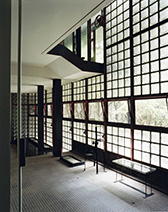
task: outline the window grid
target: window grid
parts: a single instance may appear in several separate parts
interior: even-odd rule
[[[73,83],[73,99],[74,101],[83,100],[86,98],[85,94],[86,90],[85,85],[86,85],[85,80],[81,80]]]
[[[134,130],[134,159],[156,166],[157,166],[168,169],[168,142],[167,144],[168,134],[166,133],[156,132],[144,130]]]
[[[51,105],[52,101],[52,91],[51,90],[47,90],[47,103],[50,103]]]
[[[104,149],[104,144],[103,140],[104,136],[104,125],[96,124],[90,124],[89,122],[88,127],[88,145],[94,146],[95,144],[92,143],[95,142],[96,137],[95,133],[95,129],[97,126],[97,139],[101,139],[103,141],[99,142],[98,143],[98,148],[103,149]]]
[[[151,1],[145,0],[144,1],[140,1],[136,2],[134,0],[133,7],[133,33],[135,33],[143,30],[154,25],[154,24],[158,23],[159,17],[159,12],[158,8],[159,4],[159,1],[155,0]]]
[[[35,138],[38,139],[38,117],[35,117],[35,126],[36,124],[35,128],[36,126]]]
[[[72,101],[72,87],[71,83],[67,84],[66,84],[62,86],[62,91],[63,89],[62,94],[62,100],[63,102]]]
[[[35,106],[33,105],[29,105],[29,115],[35,115]]]
[[[53,131],[52,124],[52,118],[46,118],[48,119],[44,119],[44,139],[45,143],[46,143],[51,146],[53,146],[53,136],[52,129]],[[46,124],[45,122],[46,120]]]
[[[131,95],[131,91],[130,68],[130,41],[126,40],[107,49],[106,53],[107,55],[106,59],[107,69],[107,98],[118,97],[130,96]]]
[[[108,126],[107,129],[107,151],[112,152],[116,154],[118,154],[126,157],[131,158],[131,133],[130,129],[126,128],[116,127]]]
[[[134,37],[134,95],[145,95],[163,93],[167,93],[168,91],[168,72],[167,68],[168,62],[168,41],[167,43],[168,35],[166,29],[168,29],[168,23],[161,25],[151,30]]]
[[[100,75],[98,76],[92,77],[88,79],[88,97],[89,101],[91,99],[97,99],[104,98],[104,75]]]
[[[161,1],[156,0],[150,1],[146,0],[140,1],[135,0],[134,2],[133,0],[133,33],[136,33],[143,30],[155,25],[156,24],[159,22],[164,21],[166,18],[167,20],[168,8],[168,2],[164,0],[159,0]]]
[[[62,123],[62,142],[63,140],[62,145],[62,151],[64,152],[71,151],[72,149],[72,136],[71,125],[71,121],[69,121],[63,120]]]
[[[29,93],[29,104],[35,104],[36,100],[36,96],[38,96],[34,94],[36,93]]]
[[[122,0],[117,0],[115,1],[114,1],[109,5],[106,8],[106,40],[107,46],[111,45],[111,43],[115,43],[128,37],[129,37],[130,33],[129,26],[130,26],[129,21],[129,2],[128,0],[120,1]]]
[[[21,111],[22,115],[21,113],[21,137],[23,138],[27,137],[27,112],[28,108],[27,103],[27,94],[22,94],[22,98],[21,103],[22,101]]]
[[[35,138],[35,117],[33,117],[29,116],[29,137],[31,138]]]
[[[74,122],[73,129],[73,133],[74,139],[73,137],[74,140],[79,142],[82,143],[86,143],[86,136],[84,132],[85,132],[85,123],[79,122]]]

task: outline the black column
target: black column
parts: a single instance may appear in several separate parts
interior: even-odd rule
[[[6,212],[10,211],[10,132],[10,77],[10,73],[11,41],[11,0],[1,0],[0,3],[0,35],[1,33],[0,40],[0,100],[1,98],[0,107],[0,145],[1,149],[0,158],[0,171],[1,169],[0,176],[0,211],[2,211]]]
[[[62,142],[62,116],[61,111],[62,93],[61,80],[59,79],[54,79],[53,82],[53,152],[54,156],[58,157],[61,156]]]
[[[44,131],[43,126],[44,128],[43,117],[43,109],[44,105],[43,100],[44,90],[44,86],[38,86],[38,152],[39,154],[43,154],[44,146]]]

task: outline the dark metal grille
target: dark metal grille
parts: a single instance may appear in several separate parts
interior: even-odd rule
[[[86,142],[86,136],[84,132],[85,132],[85,123],[80,122],[76,122],[76,121],[72,124],[74,124],[73,127],[73,133],[74,139],[73,137],[74,140],[79,142],[84,143]]]
[[[71,87],[71,83],[67,84],[66,84],[62,86],[63,91],[62,92],[62,101],[64,102],[68,101],[72,101],[72,94]]]
[[[111,152],[113,152],[117,154],[122,155],[129,158],[131,157],[131,132],[129,128],[125,128],[117,127],[108,126],[107,129],[107,150]]]
[[[73,85],[73,100],[75,101],[82,100],[86,98],[85,93],[86,90],[85,85],[85,83],[86,85],[85,80],[79,80],[81,81],[74,82]]]
[[[97,99],[104,98],[104,75],[98,75],[100,76],[96,76],[88,79],[88,98],[89,100],[93,99]]]

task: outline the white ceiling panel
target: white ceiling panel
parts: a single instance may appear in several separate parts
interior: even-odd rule
[[[47,52],[66,37],[94,15],[102,8],[110,2],[109,0],[41,0],[22,0],[22,54],[23,72],[23,76],[28,76],[32,74],[32,77],[44,77],[45,73],[48,79],[60,77],[62,79],[66,77],[67,78],[73,75],[76,76],[81,72],[77,68],[68,63],[65,65],[59,57],[52,55],[48,55]],[[17,40],[18,32],[18,0],[12,0],[12,27],[11,50],[11,60],[13,64],[17,64],[17,54],[18,38]],[[36,69],[39,71],[32,71]],[[15,74],[13,71],[12,69],[12,73]],[[29,83],[31,84],[31,79]]]

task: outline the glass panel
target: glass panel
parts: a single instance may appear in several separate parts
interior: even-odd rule
[[[152,155],[151,158],[151,163],[154,165],[159,166],[159,156],[155,155]]]
[[[74,125],[73,129],[74,135],[73,134],[74,138],[73,139],[79,142],[84,143],[85,143],[85,132],[84,134],[85,130],[85,123],[75,122],[74,121]]]
[[[104,56],[103,51],[104,53],[103,42],[103,27],[98,27],[100,28],[96,29],[96,38],[95,45],[96,43],[95,47],[96,61],[97,62],[103,63],[104,61],[103,54]]]
[[[29,108],[29,115],[35,115],[35,109],[34,105],[30,105]]]
[[[89,103],[89,120],[99,121],[103,121],[103,112],[101,102],[91,102],[93,103]]]
[[[161,157],[161,167],[168,169],[168,158]]]
[[[70,104],[63,104],[63,117],[66,118],[71,118],[71,113]]]
[[[52,105],[50,104],[51,105],[47,105],[47,112],[48,116],[52,116]]]
[[[168,146],[162,145],[161,148],[161,154],[162,156],[166,156],[167,158],[168,154]]]
[[[75,103],[74,106],[74,118],[77,119],[85,119],[85,116],[84,107],[83,103]]]
[[[128,109],[128,105],[127,101],[111,101],[109,102],[108,103],[108,121],[111,122],[115,122],[128,123],[130,122],[130,118]]]
[[[62,100],[63,102],[67,101],[71,101],[71,83],[67,84],[66,84],[62,86],[62,91],[63,89],[62,96]]]
[[[47,118],[46,120],[45,127],[46,127],[44,131],[45,134],[44,139],[45,137],[44,142],[50,145],[51,146],[53,146],[52,137],[52,118]]]
[[[62,151],[64,152],[71,151],[72,149],[72,136],[71,125],[71,121],[69,121],[63,120],[62,123],[62,132],[63,130],[62,135],[62,142],[63,140],[62,147]]]
[[[82,25],[81,28],[81,57],[85,58],[83,59],[86,60],[88,59],[88,53],[87,55],[88,50],[87,37],[87,23],[86,23]]]
[[[73,35],[71,34],[66,38],[65,38],[64,42],[64,46],[68,48],[69,50],[73,51]]]
[[[142,125],[155,126],[168,127],[168,113],[166,103],[166,99],[149,99],[147,100],[136,100],[135,102],[136,120],[136,124]]]
[[[162,133],[161,136],[161,143],[163,144],[167,144],[168,146],[168,134]]]
[[[73,99],[74,101],[78,100],[76,101],[80,100],[84,100],[85,98],[85,80],[79,80],[81,81],[74,82],[73,86],[74,84],[73,93],[74,93],[73,95]]]

